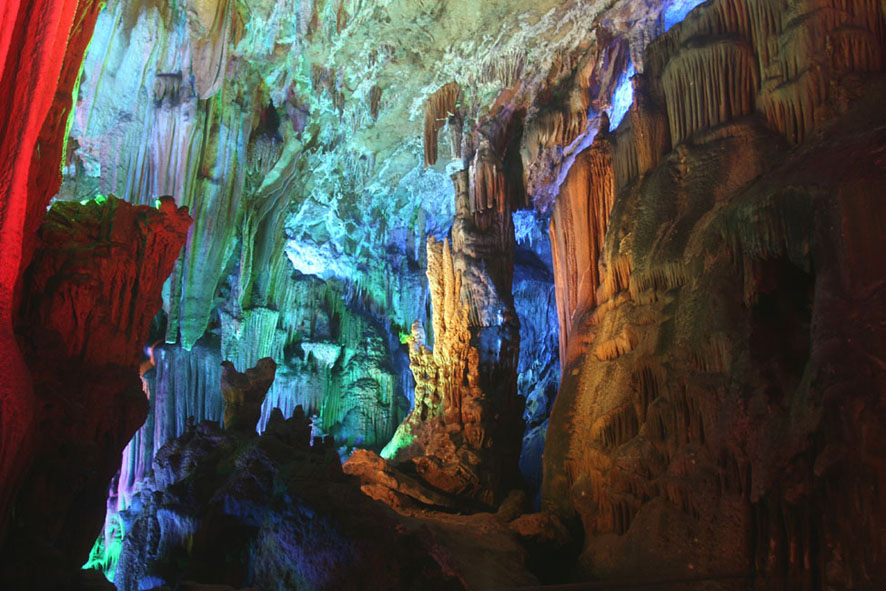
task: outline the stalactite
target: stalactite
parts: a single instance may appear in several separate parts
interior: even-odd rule
[[[199,98],[204,99],[209,98],[219,91],[225,76],[229,52],[239,40],[241,25],[233,0],[199,0],[187,6],[187,21],[194,78],[194,84]]]
[[[373,85],[370,90],[369,97],[369,104],[370,114],[373,120],[378,118],[383,92],[382,88],[377,85]]]
[[[592,353],[596,358],[602,361],[611,361],[634,350],[637,343],[636,337],[632,330],[626,327],[623,331],[614,338],[603,341],[595,344],[593,348]]]
[[[753,111],[756,105],[773,127],[793,143],[802,143],[825,114],[822,110],[832,97],[825,81],[852,72],[877,71],[881,68],[886,37],[886,20],[875,1],[813,0],[791,3],[781,0],[722,0],[713,3],[710,10],[699,11],[675,28],[672,33],[651,43],[646,72],[651,76],[662,75],[667,96],[672,145],[676,145],[694,131],[722,123]],[[704,80],[705,84],[690,89],[690,80]]]
[[[647,422],[648,410],[651,404],[661,396],[667,394],[666,372],[659,366],[654,364],[649,360],[648,365],[638,364],[639,368],[632,375],[631,382],[634,393],[634,407],[636,415],[641,423]]]
[[[170,105],[174,105],[178,103],[181,97],[182,89],[182,74],[180,70],[177,72],[156,72],[152,94],[155,105],[159,107],[165,103]]]
[[[849,398],[877,423],[878,362],[858,361],[856,350],[839,353],[837,333],[853,341],[874,328],[869,320],[882,306],[882,298],[858,299],[848,282],[843,243],[854,252],[876,250],[871,239],[880,210],[869,200],[880,191],[881,168],[875,163],[879,136],[859,122],[881,120],[866,93],[879,97],[884,43],[884,4],[867,0],[709,0],[649,46],[637,77],[630,123],[610,134],[615,203],[594,261],[576,264],[576,225],[568,213],[567,177],[552,222],[558,309],[569,352],[564,363],[563,386],[550,419],[543,494],[550,505],[582,517],[587,537],[583,557],[595,568],[630,576],[638,546],[657,556],[678,522],[699,533],[691,547],[671,553],[655,567],[664,573],[691,554],[695,572],[720,572],[752,563],[756,574],[798,588],[847,587],[882,578],[880,561],[860,545],[882,554],[882,544],[869,523],[879,512],[861,490],[875,490],[867,476],[883,466],[859,461],[859,419],[839,417]],[[596,278],[592,301],[576,304],[581,273]],[[851,215],[835,205],[846,190],[857,195],[858,209]],[[861,263],[870,289],[880,277],[866,261]],[[867,221],[851,228],[836,221],[844,216]],[[832,360],[830,377],[820,371],[824,359]],[[845,389],[837,383],[865,384]],[[854,522],[851,534],[842,524]]]
[[[629,113],[631,120],[631,136],[635,146],[637,165],[637,176],[642,175],[654,168],[661,160],[670,147],[669,127],[663,89],[660,80],[651,81],[646,74],[636,74],[633,79],[634,87],[634,102]]]
[[[695,354],[694,363],[697,371],[707,373],[720,373],[729,372],[731,363],[729,354],[730,346],[727,338],[722,335],[713,335]]]
[[[523,138],[523,157],[524,163],[534,162],[543,151],[556,147],[569,146],[585,129],[588,118],[585,109],[563,110],[557,109],[555,110],[545,110],[535,116],[528,119]]]
[[[509,196],[501,162],[492,149],[488,142],[485,138],[481,140],[469,170],[469,207],[475,224],[482,233],[488,230],[498,217],[510,213]]]
[[[632,439],[638,434],[640,425],[634,406],[624,406],[598,418],[591,427],[591,436],[596,444],[602,448],[609,449],[619,446]]]
[[[615,183],[610,142],[601,137],[586,151],[577,158],[561,188],[561,192],[552,214],[550,230],[554,271],[558,287],[557,296],[561,330],[560,340],[561,362],[565,368],[568,341],[573,325],[579,314],[593,306],[600,281],[598,262],[603,247],[610,213],[615,197]]]
[[[649,291],[657,293],[664,292],[677,288],[687,283],[691,275],[691,268],[684,261],[678,261],[662,264],[658,264],[651,268],[641,270],[636,268],[629,278],[629,287],[632,299],[638,299],[642,293]]]
[[[520,79],[525,65],[526,54],[519,52],[513,52],[503,55],[495,55],[485,60],[483,64],[480,66],[478,75],[471,75],[470,80],[471,84],[496,83],[500,84],[502,88],[511,88],[515,86]]]
[[[610,137],[614,148],[612,156],[615,184],[614,194],[620,193],[628,185],[638,177],[640,173],[637,144],[635,140],[636,135],[630,118],[626,118],[615,133]]]
[[[435,164],[437,160],[437,133],[443,128],[450,116],[457,111],[457,102],[461,88],[456,82],[450,82],[428,97],[425,107],[424,134],[424,159],[426,167]]]
[[[633,268],[633,261],[629,255],[619,253],[611,260],[604,259],[600,263],[600,284],[596,294],[596,303],[599,305],[629,289]]]
[[[677,145],[697,130],[713,127],[752,113],[759,84],[759,73],[752,48],[742,41],[725,38],[714,41],[694,39],[688,41],[668,63],[664,71],[663,84],[668,110],[672,146]]]

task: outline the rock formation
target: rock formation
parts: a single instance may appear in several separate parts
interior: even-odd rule
[[[220,380],[220,386],[222,397],[225,402],[225,409],[223,423],[225,428],[249,432],[255,431],[261,416],[261,408],[266,395],[274,380],[276,368],[276,364],[269,356],[259,360],[254,368],[247,369],[245,373],[237,372],[233,364],[229,361],[222,362],[223,369]]]
[[[107,499],[106,527],[88,562],[108,575],[127,588],[167,585],[344,588],[351,586],[478,588],[592,580],[615,587],[635,579],[719,588],[874,589],[886,581],[883,539],[883,348],[883,117],[886,8],[879,0],[578,0],[402,2],[367,0],[11,1],[0,14],[0,176],[0,587],[69,589],[102,513],[101,501],[121,446],[134,431]],[[355,493],[356,488],[397,510],[397,515]],[[398,576],[398,559],[419,566]],[[340,475],[335,456],[350,458]]]
[[[105,508],[102,499],[119,464],[119,454],[145,417],[147,406],[138,371],[143,342],[160,303],[160,293],[192,221],[184,208],[176,208],[171,198],[161,198],[158,209],[132,206],[114,197],[85,203],[57,203],[47,213],[38,233],[38,246],[22,282],[22,301],[17,328],[19,343],[33,381],[39,430],[32,462],[18,496],[4,542],[3,583],[11,588],[53,588],[64,583],[86,559]]]
[[[35,240],[33,232],[39,223],[58,182],[58,159],[47,158],[41,162],[31,162],[38,143],[51,153],[64,143],[64,138],[55,124],[65,118],[70,105],[70,93],[97,14],[97,7],[89,2],[42,0],[26,7],[16,3],[5,6],[0,31],[0,108],[5,115],[0,126],[4,140],[0,146],[1,178],[0,195],[0,342],[0,372],[4,377],[0,390],[0,479],[4,484],[0,489],[0,536],[5,528],[13,498],[33,455],[37,406],[30,377],[13,332],[17,310],[16,289],[22,271],[29,263]],[[45,191],[35,190],[34,182],[40,180]]]
[[[429,239],[427,247],[427,269],[433,313],[433,351],[425,347],[426,334],[420,322],[413,324],[410,346],[410,366],[415,382],[415,406],[382,454],[396,463],[407,462],[431,488],[461,499],[477,501],[489,507],[503,499],[508,487],[516,486],[521,435],[522,400],[517,396],[517,369],[519,354],[519,327],[512,296],[515,239],[512,217],[514,194],[499,153],[505,152],[508,128],[492,128],[492,133],[481,126],[466,140],[477,149],[465,156],[470,168],[454,174],[456,213],[452,230],[452,246]]]
[[[609,578],[664,578],[750,576],[767,588],[864,588],[883,578],[882,503],[874,492],[883,480],[882,452],[871,452],[883,437],[882,327],[876,321],[886,310],[872,252],[883,252],[883,233],[871,226],[881,219],[883,120],[872,106],[883,100],[881,64],[885,15],[872,2],[767,2],[717,0],[697,10],[647,49],[644,75],[636,79],[637,100],[624,130],[598,135],[593,146],[578,157],[561,189],[552,224],[562,336],[563,381],[550,421],[545,457],[544,506],[581,519],[586,537],[580,565],[589,576]]]
[[[523,584],[535,581],[521,566],[522,553],[514,532],[494,516],[475,519],[453,517],[447,520],[404,518],[362,494],[350,478],[343,474],[332,441],[310,443],[311,428],[300,406],[288,421],[276,410],[261,437],[244,437],[242,433],[221,430],[213,421],[189,427],[182,437],[170,441],[155,457],[152,474],[142,484],[129,509],[122,514],[126,531],[115,582],[121,591],[189,581],[240,588],[336,590],[340,589],[449,590]],[[477,562],[478,550],[487,553],[481,565]]]
[[[8,588],[51,588],[69,583],[86,556],[103,510],[102,496],[117,465],[119,452],[143,419],[144,399],[138,380],[140,350],[159,302],[159,293],[191,222],[186,212],[163,200],[158,211],[115,201],[46,209],[60,183],[59,166],[66,144],[66,128],[81,65],[101,4],[93,1],[42,1],[5,5],[0,33],[0,107],[4,111],[0,193],[1,223],[0,356],[3,360],[0,400],[0,537],[3,548],[2,585]]]

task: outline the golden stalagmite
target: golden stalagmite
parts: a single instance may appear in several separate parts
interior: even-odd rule
[[[424,342],[424,331],[418,323],[413,326],[410,347],[410,364],[416,383],[414,409],[397,430],[392,442],[399,445],[389,456],[396,463],[412,460],[419,475],[431,485],[447,493],[492,503],[490,475],[479,463],[488,446],[484,440],[484,392],[480,389],[479,352],[471,342],[468,305],[460,297],[462,285],[461,273],[455,270],[449,241],[439,242],[430,237],[427,245],[428,259],[427,273],[433,309],[434,349],[428,349]]]

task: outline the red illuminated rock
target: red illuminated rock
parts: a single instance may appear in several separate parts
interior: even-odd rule
[[[85,560],[105,513],[103,497],[119,463],[120,452],[146,417],[147,403],[139,376],[141,350],[153,317],[160,306],[160,290],[177,257],[191,222],[185,208],[177,208],[171,198],[161,198],[159,209],[133,206],[114,197],[87,203],[56,203],[46,216],[38,235],[38,247],[23,281],[18,336],[33,382],[40,428],[29,473],[20,492],[3,551],[3,581],[13,589],[26,583],[38,589],[62,585]]]

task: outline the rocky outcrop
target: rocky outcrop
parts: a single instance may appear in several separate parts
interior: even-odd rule
[[[884,215],[881,195],[886,179],[881,156],[886,124],[878,105],[885,95],[880,66],[885,18],[872,2],[767,2],[722,0],[708,3],[648,48],[644,75],[635,79],[638,100],[625,127],[604,135],[576,163],[563,186],[552,226],[553,242],[561,246],[555,262],[564,344],[563,382],[551,417],[545,454],[544,506],[582,520],[586,538],[580,564],[586,575],[612,579],[710,577],[742,573],[769,588],[814,589],[874,588],[884,580],[883,507],[876,492],[883,482],[884,384],[882,317],[886,310],[882,287],[883,232],[871,229]],[[609,166],[594,154],[612,153]]]
[[[119,453],[144,420],[147,406],[138,371],[142,348],[153,317],[160,305],[160,290],[173,265],[191,222],[186,210],[163,197],[159,209],[132,206],[112,197],[84,204],[59,203],[48,212],[38,235],[39,245],[22,283],[23,299],[18,328],[19,341],[33,380],[40,432],[33,460],[17,500],[16,510],[4,542],[3,582],[13,588],[53,588],[66,582],[85,561],[104,514],[104,494],[119,465]]]
[[[222,362],[223,369],[220,381],[222,397],[225,401],[225,409],[223,423],[225,428],[239,430],[249,433],[255,431],[261,416],[261,409],[266,395],[274,380],[276,368],[276,364],[271,358],[267,357],[259,360],[254,368],[247,369],[244,373],[237,372],[234,365],[229,361]]]
[[[506,524],[493,516],[404,518],[361,493],[353,479],[343,474],[331,440],[310,442],[310,425],[300,407],[288,421],[276,410],[260,438],[223,430],[210,421],[191,426],[181,437],[170,441],[155,457],[152,472],[133,499],[131,508],[122,514],[126,531],[115,582],[121,591],[192,581],[196,584],[267,589],[442,590],[512,586],[535,582],[522,566],[525,552]]]
[[[148,333],[157,308],[158,297],[192,221],[186,208],[177,208],[171,197],[159,199],[159,210],[145,206],[135,207],[112,196],[81,204],[68,202],[55,204],[48,213],[38,234],[40,246],[26,275],[21,327],[31,332],[31,338],[38,343],[51,334],[60,336],[64,356],[93,367],[110,363],[137,368],[142,358],[143,340]]]
[[[0,364],[0,541],[4,550],[0,576],[4,588],[54,588],[74,579],[101,521],[103,495],[123,446],[143,418],[144,400],[137,374],[141,345],[159,301],[160,288],[183,241],[191,219],[166,202],[158,212],[110,204],[75,205],[47,213],[47,205],[60,184],[59,166],[66,146],[65,136],[83,57],[102,3],[89,1],[42,1],[4,5],[0,28],[0,106],[4,112],[0,150],[0,231]]]

